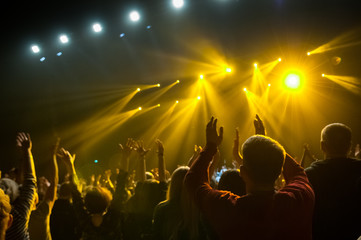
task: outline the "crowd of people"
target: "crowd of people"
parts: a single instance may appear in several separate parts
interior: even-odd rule
[[[21,166],[6,173],[0,180],[0,240],[21,240],[25,239],[38,240],[63,240],[172,239],[272,239],[302,240],[315,239],[356,240],[361,238],[361,153],[359,144],[351,157],[352,137],[350,128],[340,123],[331,123],[321,130],[321,149],[324,154],[324,160],[315,159],[310,152],[308,146],[304,145],[304,153],[299,163],[286,152],[283,146],[274,139],[266,135],[266,128],[258,114],[254,121],[255,135],[251,136],[242,144],[240,153],[239,134],[237,130],[233,146],[234,168],[217,171],[220,156],[218,148],[223,141],[223,127],[217,128],[217,119],[212,117],[206,127],[206,145],[202,147],[197,146],[187,165],[180,166],[171,174],[167,171],[164,156],[164,146],[160,140],[156,140],[158,163],[158,167],[152,170],[146,169],[146,159],[148,151],[142,141],[129,140],[124,144],[119,144],[122,155],[117,168],[107,170],[100,176],[93,175],[89,182],[79,177],[74,164],[76,156],[60,146],[60,139],[54,146],[51,160],[48,165],[48,177],[37,176],[32,155],[32,143],[29,133],[18,133],[16,143],[22,157]],[[132,152],[136,152],[138,160],[135,169],[129,169],[129,159]],[[60,160],[67,170],[65,176],[59,176],[58,164]],[[307,158],[313,162],[306,168],[305,163]]]

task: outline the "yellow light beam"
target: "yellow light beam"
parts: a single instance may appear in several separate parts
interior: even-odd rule
[[[361,89],[361,86],[360,81],[358,78],[351,76],[347,76],[331,75],[323,74],[323,77],[328,79],[334,82],[339,85],[355,94],[359,94]]]

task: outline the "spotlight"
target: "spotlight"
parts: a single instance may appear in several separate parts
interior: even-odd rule
[[[180,83],[180,80],[176,80],[176,83]]]
[[[325,77],[325,74],[320,75],[323,77]]]
[[[129,15],[131,21],[135,22],[139,21],[140,17],[139,13],[136,11],[132,11]]]
[[[67,36],[65,35],[61,35],[59,38],[62,43],[64,43],[64,44],[69,42],[69,40]]]
[[[59,52],[55,55],[60,56],[62,55],[62,52]]]
[[[42,62],[46,60],[45,59],[47,58],[44,57],[40,58],[41,63]]]
[[[94,163],[98,163],[98,160],[94,160]]]
[[[258,66],[258,64],[256,63],[254,63],[254,67],[257,68]]]
[[[197,100],[200,100],[201,98],[201,96],[199,96],[198,95]]]
[[[123,38],[125,35],[125,33],[121,33],[120,36],[120,38]]]
[[[95,23],[94,25],[93,23],[93,28],[94,32],[96,32],[97,33],[102,31],[102,27],[99,23]]]
[[[312,54],[309,52],[307,52],[307,55],[310,56]]]
[[[157,107],[160,107],[160,104],[158,104]]]
[[[299,88],[301,83],[301,80],[299,75],[292,73],[291,73],[287,75],[285,79],[285,84],[287,88],[292,89],[294,90]]]
[[[38,45],[33,45],[31,48],[33,52],[33,53],[37,53],[40,52],[40,47],[39,49]]]
[[[183,7],[184,3],[184,0],[172,0],[173,5],[175,8],[179,8]]]
[[[137,88],[137,91],[140,92],[142,90],[139,88]]]
[[[247,88],[242,88],[244,89],[242,90],[246,92],[247,90]]]
[[[200,79],[204,79],[204,75],[200,75],[199,77]]]
[[[146,26],[146,30],[147,28],[148,30],[152,28],[152,27],[153,26],[150,25]]]
[[[226,72],[229,73],[233,72],[232,71],[232,69],[230,68],[226,68]]]
[[[268,86],[269,87],[272,85],[269,83]]]
[[[283,60],[280,58],[278,58],[278,61],[281,62]]]
[[[177,105],[179,102],[177,99],[176,101]]]
[[[138,107],[138,110],[141,111],[142,109],[142,107]]]
[[[162,86],[158,83],[157,86],[158,87]]]

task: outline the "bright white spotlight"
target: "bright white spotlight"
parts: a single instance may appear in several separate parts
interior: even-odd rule
[[[148,28],[148,30],[152,28],[151,24],[150,26],[149,24],[146,28],[147,30]]]
[[[59,52],[55,55],[60,56],[62,55],[62,52]]]
[[[102,31],[102,27],[99,23],[95,23],[94,25],[93,23],[93,28],[94,32],[98,32],[97,33]]]
[[[172,0],[173,5],[175,8],[179,8],[183,7],[184,3],[184,0]]]
[[[67,36],[65,35],[61,35],[59,38],[61,42],[65,44],[66,42],[67,44],[69,40]]]
[[[176,101],[177,105],[179,102],[177,99]]]
[[[142,90],[139,88],[137,88],[137,91],[140,92]]]
[[[40,58],[41,63],[42,62],[46,60],[45,59],[47,58],[44,57]]]
[[[123,38],[125,35],[125,33],[121,33],[120,36],[120,38]]]
[[[296,74],[292,73],[286,76],[285,83],[287,87],[287,88],[292,89],[298,89],[300,87],[301,81],[300,76]]]
[[[138,110],[141,111],[142,109],[142,107],[138,107]]]
[[[139,21],[140,17],[139,13],[136,11],[132,11],[129,15],[131,21],[135,22]]]
[[[40,47],[39,49],[38,45],[33,45],[31,48],[33,52],[33,53],[37,53],[40,52]]]

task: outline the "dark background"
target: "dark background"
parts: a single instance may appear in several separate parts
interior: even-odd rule
[[[319,79],[322,72],[361,78],[360,57],[361,49],[360,44],[335,50],[307,58],[304,53],[349,32],[353,33],[353,42],[361,41],[361,1],[287,0],[187,0],[183,9],[173,9],[171,1],[159,0],[139,1],[70,1],[46,2],[34,1],[20,2],[8,1],[2,3],[2,26],[0,100],[0,132],[1,170],[7,170],[18,163],[15,147],[16,131],[30,132],[33,138],[34,152],[38,171],[43,174],[50,155],[51,146],[58,136],[62,138],[62,145],[78,155],[77,165],[84,171],[105,167],[118,156],[117,143],[125,141],[129,137],[140,139],[145,131],[154,128],[155,119],[162,113],[161,108],[133,118],[115,129],[88,148],[82,148],[82,143],[74,144],[65,132],[77,125],[77,135],[82,135],[81,126],[87,119],[108,106],[117,99],[125,95],[128,89],[133,89],[140,85],[160,83],[165,86],[180,78],[182,84],[173,88],[158,100],[166,105],[176,100],[188,97],[187,92],[203,68],[192,65],[192,61],[211,62],[205,49],[199,48],[203,43],[211,45],[237,69],[227,81],[242,85],[248,81],[246,72],[252,69],[253,62],[269,62],[281,56],[290,66],[294,59],[310,62],[309,81],[316,81],[315,87],[321,94],[312,98],[316,111],[303,113],[302,118],[285,117],[284,121],[270,123],[269,134],[280,141],[291,154],[300,157],[303,143],[308,142],[318,158],[323,157],[318,149],[319,134],[322,127],[331,122],[344,122],[354,130],[354,142],[361,142],[361,120],[360,94],[350,92],[339,86]],[[179,164],[184,164],[191,154],[193,144],[204,145],[204,126],[210,114],[217,114],[225,127],[225,141],[222,147],[223,157],[230,165],[233,127],[252,128],[252,113],[244,103],[230,100],[228,108],[232,111],[228,114],[211,109],[208,116],[194,115],[192,123],[183,127],[185,134],[175,142],[167,142],[167,135],[173,131],[171,126],[160,136],[165,143],[168,167],[171,171]],[[125,108],[133,109],[147,102],[147,97],[156,93],[157,89],[152,89],[136,96]],[[141,22],[131,23],[128,19],[128,12],[135,8],[141,13]],[[144,139],[152,150],[149,156],[149,166],[154,168],[156,156],[152,139]],[[91,29],[93,22],[100,22],[104,28],[102,34],[94,34]],[[59,44],[58,38],[60,33],[66,33],[71,41],[66,45]],[[36,42],[41,48],[41,54],[33,54],[29,47]],[[218,89],[221,96],[227,96],[233,84]],[[333,56],[342,57],[341,63],[337,66],[330,64]],[[250,136],[248,131],[242,134],[241,141]],[[119,34],[125,32],[127,37],[120,39]],[[88,134],[91,139],[97,139],[97,135]],[[46,56],[46,61],[39,62],[41,56]],[[272,111],[276,116],[278,110],[276,106]],[[59,57],[55,54],[60,51],[64,54]],[[147,25],[153,26],[150,30],[145,29]],[[92,162],[96,159],[100,162],[96,165]],[[267,127],[267,116],[263,116]]]

